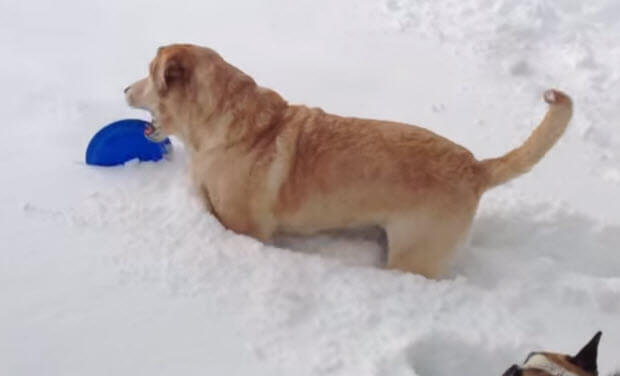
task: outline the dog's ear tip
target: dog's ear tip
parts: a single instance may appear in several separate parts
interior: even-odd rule
[[[599,343],[602,336],[603,332],[599,330],[592,338],[586,346],[586,347],[591,346],[598,346],[598,342]]]
[[[596,333],[595,337],[598,337],[600,339],[602,336],[603,332],[600,330]]]
[[[603,332],[599,330],[593,337],[590,341],[586,347],[591,346],[593,346],[597,348],[603,333]]]
[[[587,371],[595,373],[597,370],[597,366],[598,348],[600,340],[602,336],[602,331],[598,331],[590,341],[580,350],[578,354],[571,358],[571,362],[576,365]]]

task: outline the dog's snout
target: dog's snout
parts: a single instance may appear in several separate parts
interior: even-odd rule
[[[132,85],[128,86],[122,91],[125,93],[126,93],[130,90],[131,86]]]

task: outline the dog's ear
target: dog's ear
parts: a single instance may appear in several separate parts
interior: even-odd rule
[[[523,372],[522,371],[518,365],[513,365],[502,375],[505,376],[521,376]]]
[[[168,92],[172,87],[185,85],[190,81],[192,70],[192,62],[191,53],[184,48],[172,46],[160,49],[158,53],[158,62],[155,73],[155,81],[157,89],[161,94]]]
[[[569,358],[570,362],[587,372],[596,375],[598,371],[597,368],[597,363],[598,347],[602,334],[603,333],[599,331],[590,341],[587,345],[582,348],[578,354],[573,357]]]

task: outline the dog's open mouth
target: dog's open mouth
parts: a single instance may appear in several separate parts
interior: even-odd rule
[[[162,133],[159,129],[157,121],[155,117],[153,117],[152,121],[147,125],[144,131],[144,134],[146,138],[153,142],[161,142],[165,140],[166,136],[162,134]]]

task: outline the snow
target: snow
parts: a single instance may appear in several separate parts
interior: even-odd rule
[[[0,76],[4,143],[0,155],[3,184],[0,193],[0,374],[14,375],[205,374],[262,375],[497,375],[535,349],[575,352],[599,329],[604,331],[598,366],[604,375],[620,367],[620,254],[619,153],[620,83],[619,5],[618,1],[484,0],[445,1],[415,0],[313,0],[134,2],[27,2],[4,0],[0,5]],[[521,142],[544,113],[543,90],[554,86],[571,93],[577,106],[574,119],[562,140],[530,174],[488,193],[483,199],[469,242],[460,252],[449,275],[440,282],[381,269],[383,235],[372,229],[302,238],[284,237],[271,246],[228,231],[201,209],[188,184],[185,150],[176,141],[173,160],[156,163],[133,163],[117,168],[93,168],[82,162],[88,139],[103,125],[120,118],[146,116],[126,107],[121,89],[143,75],[158,46],[178,40],[211,46],[264,85],[279,90],[288,100],[318,106],[339,114],[398,120],[426,126],[470,148],[480,158],[500,155]]]

